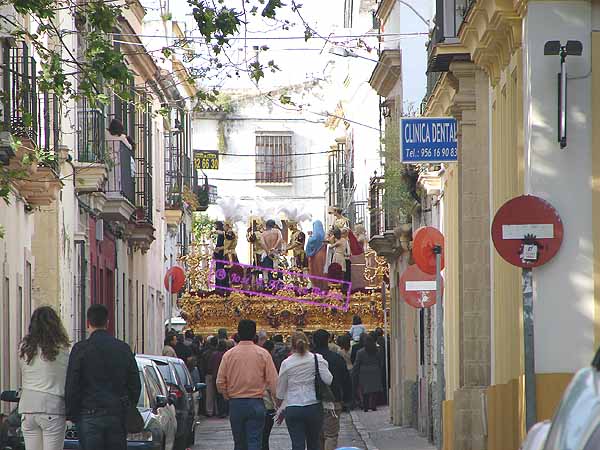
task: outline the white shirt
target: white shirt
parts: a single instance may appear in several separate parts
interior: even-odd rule
[[[66,376],[69,357],[69,348],[60,349],[54,361],[48,361],[41,356],[41,348],[34,357],[29,364],[23,359],[20,360],[22,377],[22,392],[19,404],[19,412],[24,413],[28,412],[62,414],[64,413],[64,400]]]
[[[22,386],[25,389],[42,392],[64,397],[66,376],[69,357],[69,350],[64,348],[60,349],[54,361],[49,361],[43,358],[40,348],[29,364],[21,358]]]
[[[303,355],[294,353],[282,362],[280,370],[277,391],[277,397],[282,400],[286,400],[287,406],[306,406],[316,404],[320,402],[316,397],[315,388],[315,370],[314,353],[308,352]],[[332,384],[333,376],[329,371],[327,361],[318,353],[317,358],[320,376],[323,382],[328,385]]]

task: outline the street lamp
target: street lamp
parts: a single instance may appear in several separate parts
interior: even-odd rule
[[[581,41],[569,40],[564,46],[558,41],[547,41],[544,46],[544,55],[559,55],[561,60],[561,70],[558,76],[558,96],[559,100],[558,111],[558,140],[562,150],[567,146],[567,75],[566,58],[568,55],[577,56],[581,56],[583,47]]]

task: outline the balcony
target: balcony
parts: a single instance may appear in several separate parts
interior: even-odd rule
[[[469,52],[458,39],[459,32],[469,11],[476,2],[476,0],[437,0],[436,6],[435,25],[428,44],[428,73],[443,72],[447,72],[452,61],[471,61]]]
[[[145,105],[145,108],[132,112],[131,116],[134,121],[133,128],[135,132],[134,140],[135,144],[135,153],[134,162],[135,166],[134,199],[135,210],[131,220],[127,227],[128,231],[128,240],[134,248],[146,252],[155,239],[153,223],[153,177],[152,172],[153,168],[152,161],[153,150],[152,129],[152,113],[150,109],[148,94],[142,91],[135,92],[136,104]]]
[[[369,83],[374,90],[382,97],[388,97],[397,83],[401,79],[402,69],[401,63],[402,61],[401,50],[399,49],[391,49],[383,50],[380,55],[379,60],[370,78]]]
[[[0,67],[2,88],[0,120],[3,159],[2,163],[10,170],[20,174],[12,183],[30,206],[46,206],[55,201],[62,186],[55,161],[50,160],[49,156],[58,154],[60,122],[59,106],[57,97],[47,92],[38,92],[36,62],[29,54],[29,49],[25,42],[20,42],[13,46],[10,40],[3,38],[1,46],[2,61]]]
[[[77,171],[76,184],[76,189],[78,193],[96,193],[102,191],[108,178],[108,171],[109,161],[107,157],[106,126],[105,114],[102,108],[91,108],[86,100],[84,99],[79,102],[77,113],[77,156],[74,165]]]
[[[102,216],[105,220],[119,222],[129,222],[135,211],[135,193],[134,180],[135,166],[133,162],[133,151],[131,146],[124,135],[119,136],[115,136],[108,134],[106,138],[106,156],[109,168],[106,182],[104,186],[104,191],[106,199],[102,209]]]

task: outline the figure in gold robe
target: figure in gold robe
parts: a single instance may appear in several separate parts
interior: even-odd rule
[[[303,271],[308,267],[308,259],[304,247],[306,239],[306,235],[299,229],[298,224],[294,221],[288,221],[288,227],[291,232],[290,241],[287,247],[287,250],[292,252],[294,259],[295,266]]]

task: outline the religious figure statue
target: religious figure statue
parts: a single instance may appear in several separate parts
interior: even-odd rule
[[[313,288],[317,288],[324,292],[328,287],[327,281],[324,280],[325,274],[325,268],[327,253],[327,243],[325,242],[326,236],[323,224],[320,220],[316,220],[313,224],[313,230],[308,232],[309,235],[306,246],[306,252],[308,259],[308,267],[311,283]]]
[[[308,267],[308,259],[304,247],[306,239],[306,235],[299,229],[298,223],[291,219],[288,223],[288,228],[291,232],[290,237],[290,241],[287,247],[287,251],[291,251],[294,259],[295,267],[304,272]]]
[[[224,255],[229,262],[229,267],[231,267],[234,263],[238,261],[236,251],[238,240],[237,235],[233,229],[233,225],[230,221],[225,221],[224,226]]]
[[[262,233],[264,230],[264,225],[263,220],[259,218],[260,219],[252,219],[252,224],[247,230],[246,239],[251,245],[252,252],[253,258],[253,264],[258,267],[261,263],[264,256],[266,252],[262,245]]]

